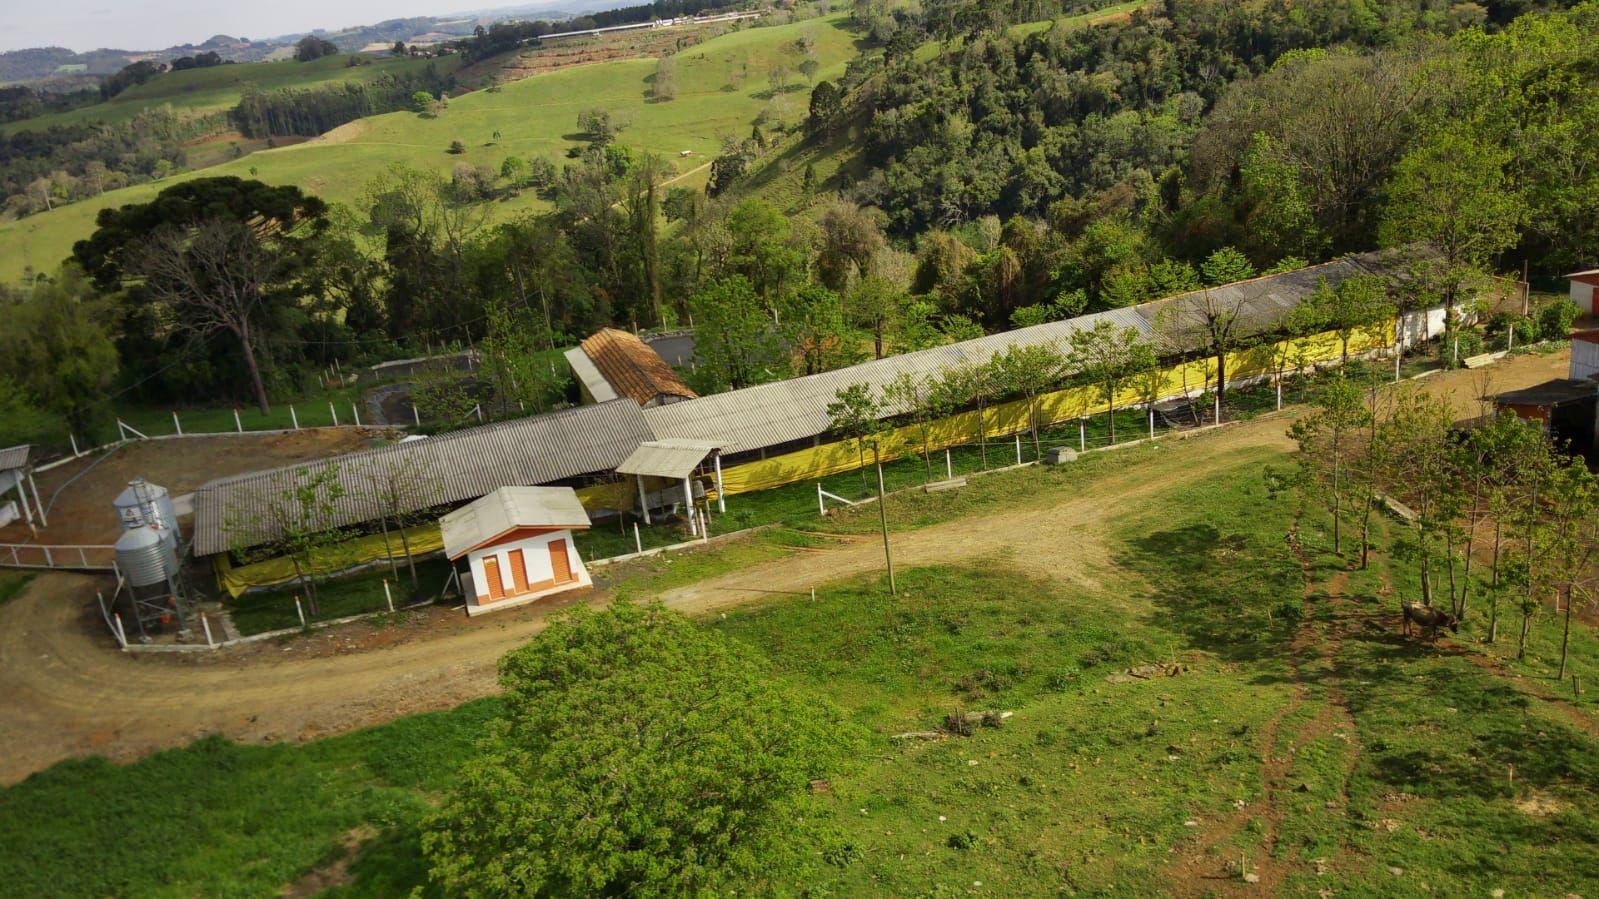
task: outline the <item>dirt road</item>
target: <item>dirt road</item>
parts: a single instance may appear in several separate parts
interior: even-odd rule
[[[92,752],[124,761],[213,732],[248,741],[305,740],[424,710],[444,708],[493,692],[496,659],[540,630],[550,613],[574,601],[605,602],[604,592],[592,592],[560,606],[511,611],[473,620],[441,610],[381,631],[359,624],[280,644],[264,643],[234,651],[196,656],[129,656],[113,651],[93,604],[90,578],[53,574],[36,579],[23,594],[0,608],[0,781],[11,783],[64,758]],[[896,562],[907,567],[1016,552],[1016,563],[1050,576],[1089,583],[1110,563],[1101,528],[1113,505],[1125,509],[1127,500],[1202,478],[1254,447],[1288,447],[1284,418],[1272,416],[1167,445],[1141,465],[1119,469],[1097,482],[1094,492],[1059,503],[1020,508],[921,529],[895,537]],[[775,590],[802,590],[880,568],[881,545],[863,539],[758,565],[661,594],[667,604],[694,615],[749,601]],[[1493,390],[1525,386],[1565,373],[1565,356],[1520,358],[1493,370]],[[1419,382],[1426,391],[1452,394],[1462,415],[1476,415],[1478,372],[1440,375]]]

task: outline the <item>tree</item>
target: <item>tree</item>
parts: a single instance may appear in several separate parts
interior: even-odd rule
[[[863,454],[866,444],[871,445],[877,478],[877,495],[886,566],[891,595],[897,593],[886,515],[886,494],[883,478],[880,439],[886,428],[881,400],[875,396],[869,384],[855,384],[838,390],[833,401],[828,404],[829,430],[838,435],[856,442],[858,451]]]
[[[817,83],[812,90],[806,127],[809,133],[815,135],[830,136],[835,122],[842,111],[843,104],[842,95],[836,86],[830,82],[825,80]]]
[[[612,143],[625,127],[625,122],[604,109],[596,107],[581,111],[577,119],[578,129],[590,142],[594,147],[602,149]]]
[[[26,295],[13,303],[0,299],[0,315],[7,323],[0,331],[0,378],[13,385],[8,392],[18,405],[17,419],[0,412],[8,427],[19,427],[34,403],[64,419],[73,435],[88,439],[110,421],[109,394],[120,368],[116,346],[119,314],[112,299],[95,291],[79,267],[69,262],[56,277],[36,284]]]
[[[1341,281],[1335,288],[1322,279],[1315,292],[1300,306],[1320,330],[1335,332],[1339,339],[1341,363],[1347,363],[1349,341],[1358,332],[1371,329],[1391,321],[1395,316],[1396,308],[1389,296],[1384,282],[1376,276],[1355,276]]]
[[[1525,201],[1504,173],[1511,155],[1456,128],[1439,132],[1406,155],[1396,166],[1378,236],[1386,247],[1404,248],[1412,254],[1411,276],[1430,288],[1446,308],[1446,327],[1452,331],[1455,312],[1470,284],[1483,276],[1485,267],[1500,253],[1515,244],[1526,213]]]
[[[1027,403],[1028,422],[1035,451],[1035,459],[1042,459],[1038,400],[1041,395],[1059,384],[1064,375],[1067,359],[1053,346],[1044,344],[1024,345],[1011,345],[991,359],[996,380],[1006,392],[1023,397]]]
[[[394,528],[400,540],[412,587],[412,598],[421,598],[422,592],[414,556],[406,529],[431,519],[430,510],[416,508],[419,498],[439,495],[440,476],[432,469],[429,457],[417,453],[405,454],[401,453],[384,464],[365,463],[368,469],[364,472],[367,497],[376,506],[392,577],[399,579],[389,538],[389,527]]]
[[[338,46],[331,42],[313,35],[307,35],[299,40],[295,45],[294,58],[297,62],[307,62],[339,53]]]
[[[174,331],[199,339],[224,331],[237,340],[258,408],[266,415],[270,407],[256,352],[264,320],[296,303],[296,280],[315,257],[315,239],[327,228],[327,206],[319,199],[302,194],[298,188],[269,186],[257,181],[223,177],[194,179],[165,189],[151,202],[101,211],[94,235],[74,245],[73,254],[103,292],[127,288],[132,305],[155,305]]]
[[[1085,381],[1096,386],[1106,406],[1109,438],[1113,444],[1116,438],[1114,415],[1115,399],[1123,383],[1135,372],[1144,352],[1139,348],[1146,345],[1141,335],[1131,328],[1118,330],[1110,321],[1100,320],[1093,327],[1074,331],[1070,338],[1068,363],[1074,374]]]
[[[872,214],[858,206],[841,200],[830,204],[817,221],[822,235],[816,261],[818,280],[833,290],[843,292],[852,280],[863,278],[872,273],[873,260],[887,245],[881,226]]]
[[[765,868],[781,853],[800,850],[794,824],[807,817],[809,784],[839,765],[852,739],[836,711],[767,677],[753,652],[665,607],[615,603],[602,612],[584,609],[556,620],[528,645],[507,655],[499,664],[506,711],[423,829],[422,848],[435,884],[451,895],[668,895],[718,892]]]
[[[936,415],[933,387],[929,381],[910,372],[902,372],[881,389],[884,411],[909,421],[919,434],[925,469],[924,484],[932,481],[931,446],[931,425]]]
[[[789,370],[788,354],[781,337],[749,281],[739,274],[711,282],[688,301],[696,326],[696,353],[699,359],[696,375],[715,391],[741,388],[786,377]]]
[[[1313,413],[1294,421],[1289,434],[1298,442],[1309,477],[1306,481],[1320,486],[1328,501],[1328,510],[1332,520],[1334,553],[1342,556],[1342,523],[1345,512],[1351,442],[1366,423],[1367,408],[1360,388],[1340,372],[1320,388],[1315,398]]]
[[[869,276],[861,280],[849,294],[846,306],[847,317],[852,323],[869,331],[873,337],[875,358],[884,358],[885,337],[900,319],[908,297],[903,291],[885,279],[874,276]]]
[[[1224,405],[1227,379],[1227,355],[1241,347],[1248,335],[1244,318],[1248,300],[1241,292],[1224,296],[1209,288],[1196,293],[1185,295],[1163,310],[1160,324],[1169,345],[1209,356],[1214,359],[1217,406],[1218,410]]]
[[[338,534],[331,524],[334,513],[346,492],[336,463],[330,461],[316,466],[304,466],[290,471],[287,485],[275,480],[250,502],[238,508],[226,510],[225,528],[235,549],[241,549],[265,535],[273,535],[269,541],[259,544],[254,554],[263,557],[286,557],[290,559],[311,613],[320,614],[316,575],[315,551],[334,542]]]
[[[1207,286],[1220,286],[1253,278],[1256,273],[1254,267],[1242,253],[1231,247],[1223,247],[1213,252],[1201,265],[1201,273]]]
[[[1557,604],[1564,610],[1560,662],[1557,678],[1563,680],[1566,674],[1573,607],[1579,599],[1588,595],[1593,587],[1592,566],[1599,548],[1599,482],[1580,459],[1567,458],[1557,465],[1546,492],[1545,514],[1548,520],[1546,535],[1552,578],[1557,588]]]
[[[660,102],[666,102],[676,99],[678,90],[676,77],[677,69],[676,56],[662,56],[658,61],[651,89],[651,94],[653,99]]]
[[[419,115],[430,116],[436,113],[437,105],[437,99],[431,92],[424,90],[418,90],[412,94],[410,104],[411,110]]]
[[[838,294],[817,284],[799,288],[786,306],[782,316],[782,330],[791,346],[797,351],[802,361],[802,373],[808,375],[830,370],[854,363],[859,358],[845,325],[842,301]]]
[[[986,410],[1002,391],[992,359],[984,363],[969,362],[959,366],[946,369],[932,387],[933,404],[947,414],[968,408],[974,408],[976,437],[979,444],[982,469],[987,469],[986,443],[987,421]]]

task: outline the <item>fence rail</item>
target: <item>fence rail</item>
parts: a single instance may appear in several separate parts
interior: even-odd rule
[[[0,567],[88,571],[117,571],[114,546],[107,545],[55,545],[33,544],[0,544]]]

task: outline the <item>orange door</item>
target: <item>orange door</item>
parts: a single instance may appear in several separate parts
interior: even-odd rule
[[[573,578],[565,540],[554,540],[549,543],[549,548],[554,581],[557,585],[571,582]]]
[[[488,594],[490,601],[496,601],[504,598],[504,590],[497,556],[490,556],[483,557],[483,566]]]
[[[530,592],[526,566],[522,549],[513,549],[508,554],[508,560],[513,579],[515,596]]]

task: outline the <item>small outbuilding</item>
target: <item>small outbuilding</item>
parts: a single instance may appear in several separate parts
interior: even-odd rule
[[[573,531],[587,529],[591,523],[574,490],[566,487],[532,487],[512,486],[502,487],[440,519],[446,556],[453,562],[466,557],[470,576],[462,582],[468,615],[520,606],[550,595],[592,585],[592,580],[574,546]]]
[[[37,516],[40,525],[47,525],[45,505],[40,500],[30,461],[31,445],[21,445],[7,448],[0,448],[0,528],[17,519],[18,505],[30,529],[36,531],[34,521]],[[15,488],[17,502],[6,501],[4,497]],[[30,487],[34,494],[31,508],[28,493]]]
[[[1570,283],[1570,299],[1579,309],[1583,315],[1595,315],[1595,290],[1599,285],[1599,269],[1591,269],[1570,273],[1566,277]]]
[[[1591,461],[1595,459],[1596,414],[1599,410],[1599,385],[1592,380],[1568,379],[1555,379],[1530,387],[1498,394],[1492,398],[1496,408],[1516,415],[1523,420],[1538,422],[1547,433],[1574,455],[1579,455]]]

